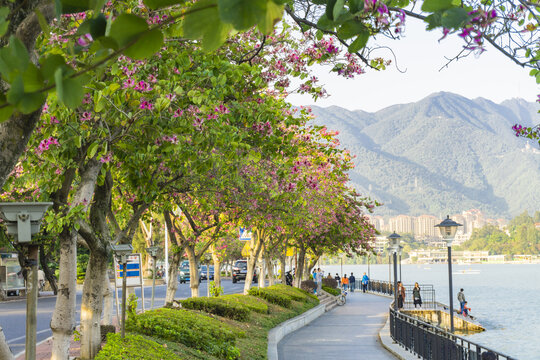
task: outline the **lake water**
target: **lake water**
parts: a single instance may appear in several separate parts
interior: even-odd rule
[[[454,306],[460,307],[457,298],[458,289],[463,288],[472,315],[486,328],[485,332],[467,336],[468,339],[521,360],[540,360],[540,264],[483,264],[461,265],[453,264],[453,284]],[[436,301],[448,304],[448,264],[424,264],[422,265],[402,265],[402,279],[405,284],[432,284],[436,292]],[[370,265],[371,279],[389,281],[389,266],[385,265]],[[353,271],[357,279],[368,270],[367,265],[343,265],[343,272],[349,274]],[[329,271],[334,275],[340,272],[340,265],[320,266],[325,272]]]

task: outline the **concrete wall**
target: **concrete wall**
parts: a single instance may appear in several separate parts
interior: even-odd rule
[[[403,313],[415,317],[432,324],[445,329],[450,329],[450,316],[447,311],[437,310],[402,310]],[[456,333],[467,334],[481,332],[486,330],[482,326],[471,321],[467,318],[460,316],[454,316],[454,328]]]

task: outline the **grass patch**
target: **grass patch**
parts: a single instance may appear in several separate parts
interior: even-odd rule
[[[324,284],[321,289],[327,292],[332,295],[337,296],[341,294],[341,290],[325,286]]]
[[[190,298],[181,301],[182,307],[186,309],[199,310],[236,320],[243,321],[247,321],[251,312],[249,308],[243,304],[242,304],[237,301],[230,300],[222,297],[221,298],[215,297],[200,297],[196,298]]]

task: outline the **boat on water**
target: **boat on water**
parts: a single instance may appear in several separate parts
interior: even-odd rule
[[[462,269],[464,270],[454,271],[453,274],[457,275],[474,274],[480,274],[481,271],[477,269]]]

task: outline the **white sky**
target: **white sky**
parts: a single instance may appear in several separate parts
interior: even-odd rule
[[[398,67],[406,73],[401,73],[396,70],[395,62],[385,71],[367,70],[367,73],[351,79],[344,79],[324,68],[317,69],[315,73],[331,97],[314,102],[309,95],[291,95],[287,99],[295,105],[316,105],[324,107],[335,105],[352,110],[358,109],[373,112],[394,104],[415,102],[435,92],[444,91],[456,93],[471,99],[483,97],[498,103],[509,98],[522,98],[533,103],[540,92],[534,78],[528,75],[530,69],[521,68],[488,44],[487,51],[478,57],[473,55],[450,64],[448,68],[438,70],[447,63],[446,57],[454,57],[462,47],[464,43],[455,33],[438,43],[438,39],[442,36],[440,30],[426,32],[424,23],[415,19],[407,18],[405,37],[400,40],[393,41],[382,38],[378,41],[370,40],[369,46],[376,44],[390,46],[396,55]],[[394,59],[390,51],[383,49],[377,55],[387,59]]]

